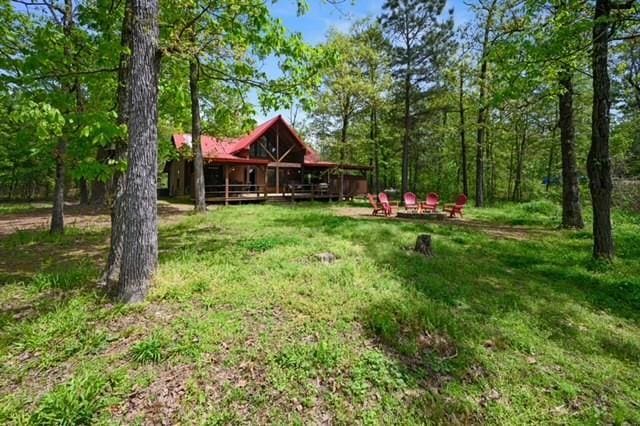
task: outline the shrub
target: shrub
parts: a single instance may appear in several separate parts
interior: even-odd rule
[[[535,213],[544,215],[548,216],[552,216],[557,214],[559,210],[559,205],[548,200],[538,200],[536,201],[532,201],[525,203],[520,204],[519,207],[521,210],[527,213]]]

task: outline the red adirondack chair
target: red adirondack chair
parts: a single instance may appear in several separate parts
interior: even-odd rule
[[[445,204],[443,210],[450,213],[449,217],[453,218],[457,213],[461,217],[463,217],[463,209],[467,202],[467,196],[461,193],[456,200],[455,204]]]
[[[439,204],[439,194],[435,193],[432,192],[427,195],[425,203],[421,203],[421,209],[426,212],[435,212]]]
[[[385,192],[381,192],[378,194],[378,198],[384,209],[385,213],[386,216],[390,216],[392,213],[392,207],[387,195]]]
[[[373,208],[372,215],[376,216],[378,213],[382,213],[386,215],[386,211],[383,205],[379,203],[378,202],[375,197],[375,196],[371,194],[367,194],[370,203]]]
[[[405,208],[406,211],[414,211],[419,213],[420,211],[420,206],[418,202],[417,198],[415,194],[411,192],[406,192],[403,196]]]

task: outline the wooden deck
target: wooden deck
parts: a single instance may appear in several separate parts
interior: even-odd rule
[[[244,203],[257,203],[280,202],[311,201],[339,201],[341,195],[333,193],[314,194],[308,193],[275,193],[261,194],[252,193],[254,194],[231,194],[227,197],[221,196],[211,196],[209,195],[205,197],[207,203],[223,203],[227,204],[231,203],[235,203],[239,204]],[[350,196],[343,196],[343,198],[350,198]]]
[[[334,189],[330,189],[327,185],[316,185],[306,184],[287,185],[287,189],[279,192],[270,192],[262,185],[235,185],[231,184],[219,189],[217,186],[207,186],[205,198],[208,203],[253,203],[276,202],[315,201],[313,200],[326,201],[337,201],[342,198],[345,199],[352,198],[353,194],[340,193]]]

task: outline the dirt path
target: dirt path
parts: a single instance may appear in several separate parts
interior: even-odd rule
[[[521,227],[505,225],[499,225],[489,222],[466,218],[447,218],[444,220],[425,220],[405,218],[377,216],[372,216],[370,207],[337,207],[332,210],[338,215],[359,219],[382,220],[390,220],[405,221],[417,223],[425,223],[439,225],[458,226],[479,231],[496,238],[506,239],[523,240],[550,235],[553,231],[545,228],[525,227]]]
[[[47,207],[37,205],[35,209],[27,212],[16,213],[0,215],[0,238],[22,230],[47,230],[49,227],[51,210]],[[105,228],[110,226],[110,214],[108,209],[96,209],[91,207],[74,204],[65,205],[65,226],[81,228]],[[193,210],[193,206],[186,204],[171,204],[165,201],[158,201],[158,213],[162,223],[166,223],[178,220],[182,216],[186,215]]]

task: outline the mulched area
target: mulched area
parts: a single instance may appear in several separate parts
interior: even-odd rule
[[[438,220],[418,215],[411,215],[407,216],[403,214],[397,217],[394,210],[394,215],[389,217],[381,216],[372,216],[370,207],[337,207],[333,209],[337,215],[360,219],[383,220],[396,220],[417,222],[422,221],[426,223],[432,223],[440,225],[448,225],[464,227],[482,232],[496,238],[522,240],[553,234],[553,230],[540,228],[503,225],[499,225],[489,222],[466,218],[452,218],[448,217]]]

